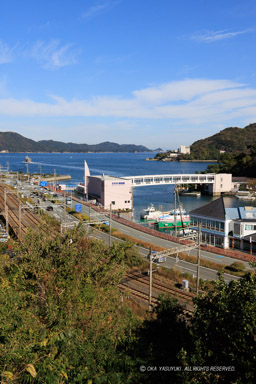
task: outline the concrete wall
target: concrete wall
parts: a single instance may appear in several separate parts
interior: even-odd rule
[[[106,209],[108,209],[112,203],[112,210],[119,209],[132,209],[132,184],[131,180],[117,179],[111,180],[104,180],[104,202],[103,204]]]
[[[108,176],[94,177],[96,176],[88,176],[88,192],[89,196],[97,198],[98,202],[106,209],[110,209],[110,204],[112,204],[112,210],[128,210],[132,209],[132,181],[120,178],[116,178]]]
[[[218,196],[225,192],[230,192],[233,188],[232,178],[232,174],[216,174],[215,177],[215,183],[213,184],[209,184],[208,187],[208,192],[214,196]]]

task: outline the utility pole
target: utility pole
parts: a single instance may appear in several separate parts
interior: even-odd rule
[[[54,169],[54,190],[56,193],[56,169]]]
[[[6,230],[8,240],[9,238],[9,219],[8,214],[9,216],[8,210],[8,206],[6,206]]]
[[[4,192],[4,208],[5,212],[6,226],[6,230],[8,238],[9,238],[9,226],[8,213],[7,198],[7,192],[5,187]]]
[[[26,163],[27,173],[27,179],[29,182],[29,174],[28,163]]]
[[[197,262],[197,275],[196,290],[197,295],[199,291],[200,272],[200,249],[201,233],[201,223],[198,223],[198,245]]]
[[[174,207],[174,217],[175,233],[176,238],[177,236],[177,222],[176,207],[176,183],[175,185],[174,192],[175,196]]]
[[[19,202],[19,237],[21,240],[21,205]]]
[[[64,190],[64,229],[66,225],[66,193]],[[61,233],[62,231],[62,224],[61,226]]]
[[[110,204],[110,208],[109,223],[109,249],[111,246],[111,235],[112,219],[112,203]]]
[[[148,306],[149,304],[149,310],[151,310],[152,296],[152,263],[153,265],[152,258],[152,247],[150,247],[149,260],[150,265],[148,266],[150,267],[149,270],[149,301]]]
[[[133,185],[131,188],[131,206],[132,214],[131,217],[133,221],[134,215],[134,203],[133,205],[134,192]]]

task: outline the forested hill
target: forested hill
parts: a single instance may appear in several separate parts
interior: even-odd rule
[[[196,141],[192,144],[190,148],[191,152],[190,156],[186,156],[186,158],[195,159],[218,159],[221,151],[231,152],[236,153],[246,152],[248,149],[248,145],[256,146],[256,123],[248,125],[244,128],[240,128],[234,127],[227,128],[214,135],[204,139]]]
[[[109,142],[105,142],[98,144],[92,145],[84,144],[66,143],[58,141],[50,140],[35,141],[24,137],[14,132],[0,132],[0,151],[6,150],[10,152],[146,152],[151,151],[144,146],[140,145],[128,144],[120,144]]]

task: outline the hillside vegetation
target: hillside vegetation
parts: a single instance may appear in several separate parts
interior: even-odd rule
[[[225,151],[231,153],[237,153],[246,152],[248,145],[256,146],[256,124],[252,124],[243,128],[239,128],[235,127],[231,128],[227,128],[214,135],[204,139],[195,142],[190,146],[191,153],[190,155],[182,156],[188,159],[218,159],[220,155],[220,150]]]
[[[248,153],[248,146],[256,146],[256,123],[248,125],[244,128],[232,127],[227,128],[214,135],[204,139],[199,140],[193,143],[190,147],[191,155],[180,155],[176,160],[216,160],[220,159],[221,155],[220,151],[224,151],[227,153],[239,154],[242,153]],[[154,159],[161,161],[165,161],[170,155],[171,151],[163,153],[157,153]]]
[[[207,290],[194,299],[194,315],[183,314],[183,308],[175,299],[162,296],[157,307],[143,319],[138,319],[127,305],[129,295],[120,293],[118,286],[127,269],[126,261],[130,260],[132,250],[129,244],[113,244],[111,248],[99,241],[87,237],[82,225],[65,234],[59,234],[53,239],[51,229],[45,226],[46,234],[41,230],[28,233],[21,243],[13,241],[11,253],[2,253],[0,259],[0,379],[2,384],[62,384],[66,383],[89,384],[146,384],[187,383],[204,384],[208,383],[239,384],[256,382],[256,274],[249,274],[239,280],[226,284],[222,277]],[[181,367],[177,370],[161,369],[161,367]],[[143,367],[158,367],[153,372]]]
[[[104,142],[99,144],[91,145],[86,144],[66,143],[60,141],[48,140],[35,141],[24,137],[14,132],[0,132],[0,151],[7,150],[10,152],[83,152],[81,153],[88,152],[146,152],[151,151],[143,145],[125,144],[120,145],[116,143],[108,142]]]
[[[256,147],[252,147],[245,153],[225,153],[221,155],[218,161],[218,164],[212,164],[208,166],[206,172],[215,173],[230,173],[234,176],[243,176],[252,178],[256,178]]]

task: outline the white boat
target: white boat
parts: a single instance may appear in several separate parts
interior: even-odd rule
[[[143,211],[144,212],[140,214],[140,219],[143,220],[152,221],[156,220],[159,216],[163,215],[163,212],[158,210],[151,204],[148,208]]]
[[[235,196],[236,198],[244,200],[256,200],[256,195],[248,191],[239,191]]]
[[[189,221],[190,217],[186,212],[184,208],[174,210],[174,209],[170,211],[164,212],[158,210],[151,204],[148,208],[143,211],[146,213],[142,213],[140,216],[141,220],[149,221],[153,221],[159,223],[159,222],[170,223],[174,223],[176,218],[176,222],[183,221]]]

